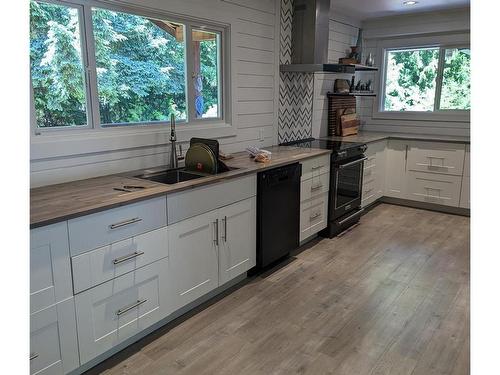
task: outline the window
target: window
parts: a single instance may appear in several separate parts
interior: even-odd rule
[[[381,104],[382,110],[388,112],[401,112],[405,111],[422,112],[431,112],[455,110],[470,110],[470,48],[428,47],[426,48],[386,50],[383,100]]]
[[[222,101],[222,44],[224,29],[161,16],[157,13],[152,17],[145,13],[137,14],[127,8],[104,6],[97,2],[30,0],[30,50],[34,108],[37,128],[80,128],[84,126],[92,128],[103,128],[130,125],[153,125],[168,121],[172,112],[180,122],[189,123],[223,118]],[[92,22],[83,22],[84,17]]]

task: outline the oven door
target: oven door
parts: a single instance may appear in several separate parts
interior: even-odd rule
[[[363,168],[364,162],[367,158],[362,156],[362,157],[353,160],[349,160],[344,163],[339,163],[334,166],[333,185],[333,198],[331,201],[332,205],[331,210],[332,212],[331,219],[337,219],[350,211],[359,207],[361,203]]]

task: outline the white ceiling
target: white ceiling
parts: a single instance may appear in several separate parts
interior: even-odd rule
[[[470,0],[419,0],[418,4],[411,6],[403,5],[404,0],[331,0],[331,8],[340,12],[347,16],[362,20],[373,18],[403,14],[448,9],[457,8],[470,6]]]

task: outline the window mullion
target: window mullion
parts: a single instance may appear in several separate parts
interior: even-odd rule
[[[190,23],[186,23],[185,28],[185,35],[186,33],[185,41],[186,45],[185,47],[186,59],[185,57],[186,65],[186,87],[187,101],[186,105],[187,109],[187,123],[194,121],[196,118],[196,111],[194,103],[194,79],[193,75],[194,71],[193,52],[192,43],[192,26]]]
[[[99,129],[100,119],[97,86],[96,61],[95,54],[95,44],[92,27],[92,10],[90,5],[82,5],[83,19],[82,25],[83,31],[82,33],[83,37],[85,64],[86,76],[86,86],[88,101],[89,114],[88,116],[91,128]]]
[[[436,82],[435,94],[434,105],[434,111],[439,111],[440,109],[440,103],[442,87],[443,79],[444,66],[445,54],[445,49],[444,47],[440,47],[437,73]]]

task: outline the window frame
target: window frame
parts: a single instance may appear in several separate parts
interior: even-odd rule
[[[466,122],[470,121],[470,110],[444,109],[439,109],[443,78],[444,64],[444,54],[446,49],[453,48],[470,48],[469,36],[464,34],[448,34],[428,37],[420,37],[379,40],[377,43],[377,53],[378,57],[377,65],[381,67],[376,81],[378,85],[378,93],[377,98],[373,106],[372,118],[382,120],[400,120],[423,121],[462,122]],[[434,111],[388,111],[384,110],[384,102],[386,94],[386,84],[387,62],[388,52],[396,50],[413,50],[423,48],[439,48],[438,73],[437,71],[434,105]]]
[[[38,128],[34,106],[34,95],[30,72],[30,114],[32,134],[38,136],[47,134],[58,135],[67,134],[103,132],[123,130],[127,132],[132,131],[157,131],[169,124],[169,120],[103,124],[100,120],[100,115],[95,54],[95,42],[92,21],[92,8],[100,8],[150,18],[163,19],[185,25],[185,62],[186,120],[177,120],[177,122],[188,125],[190,130],[203,129],[207,126],[232,127],[229,123],[231,111],[229,93],[229,67],[229,26],[211,21],[202,20],[187,16],[180,17],[161,10],[126,3],[94,0],[34,0],[40,2],[77,8],[79,16],[83,70],[85,86],[87,107],[87,125]],[[192,62],[191,32],[193,28],[219,33],[220,37],[218,56],[220,112],[219,117],[203,118],[198,118],[189,115],[194,112],[194,102],[190,103],[190,97],[194,99],[192,82],[193,84]],[[188,129],[177,128],[181,132]]]

